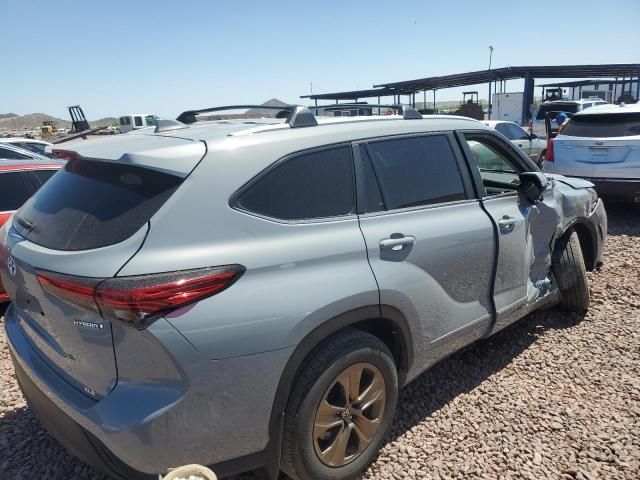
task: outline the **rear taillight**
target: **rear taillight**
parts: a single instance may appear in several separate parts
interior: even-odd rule
[[[144,328],[157,318],[170,312],[214,295],[226,289],[240,277],[245,270],[241,265],[225,266],[148,275],[95,279],[66,276],[44,272],[38,273],[37,277],[44,290],[56,296],[86,309],[97,312],[110,321],[119,322],[139,329]]]
[[[547,142],[547,147],[545,157],[545,161],[550,162],[554,162],[554,158],[553,139],[548,137]]]
[[[93,296],[95,288],[103,279],[97,278],[77,277],[49,272],[38,272],[36,276],[43,290],[55,296],[75,305],[94,312],[99,313],[99,310],[94,300]]]

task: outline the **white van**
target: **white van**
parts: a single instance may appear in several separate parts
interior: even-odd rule
[[[148,127],[152,127],[156,126],[156,115],[148,114],[130,114],[119,117],[120,133],[126,133],[130,131]]]

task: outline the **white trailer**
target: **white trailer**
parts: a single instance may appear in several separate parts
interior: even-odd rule
[[[494,93],[492,96],[492,107],[491,120],[510,121],[520,124],[522,119],[522,105],[524,93],[522,92],[513,92],[511,93]]]

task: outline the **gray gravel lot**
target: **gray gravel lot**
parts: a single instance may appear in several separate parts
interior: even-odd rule
[[[440,363],[401,392],[399,407],[393,429],[377,460],[364,475],[363,479],[448,478],[531,479],[640,479],[640,263],[640,209],[632,206],[610,206],[610,232],[604,268],[589,275],[592,297],[592,308],[584,319],[553,309],[533,314],[489,339],[472,346]],[[0,340],[0,478],[98,479],[102,477],[70,455],[43,430],[26,405],[15,381],[4,334],[1,328]]]

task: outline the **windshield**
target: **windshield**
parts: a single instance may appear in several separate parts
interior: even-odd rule
[[[567,124],[562,132],[562,135],[580,137],[601,137],[605,138],[612,137],[640,136],[640,113],[623,113],[619,114],[576,115]]]

